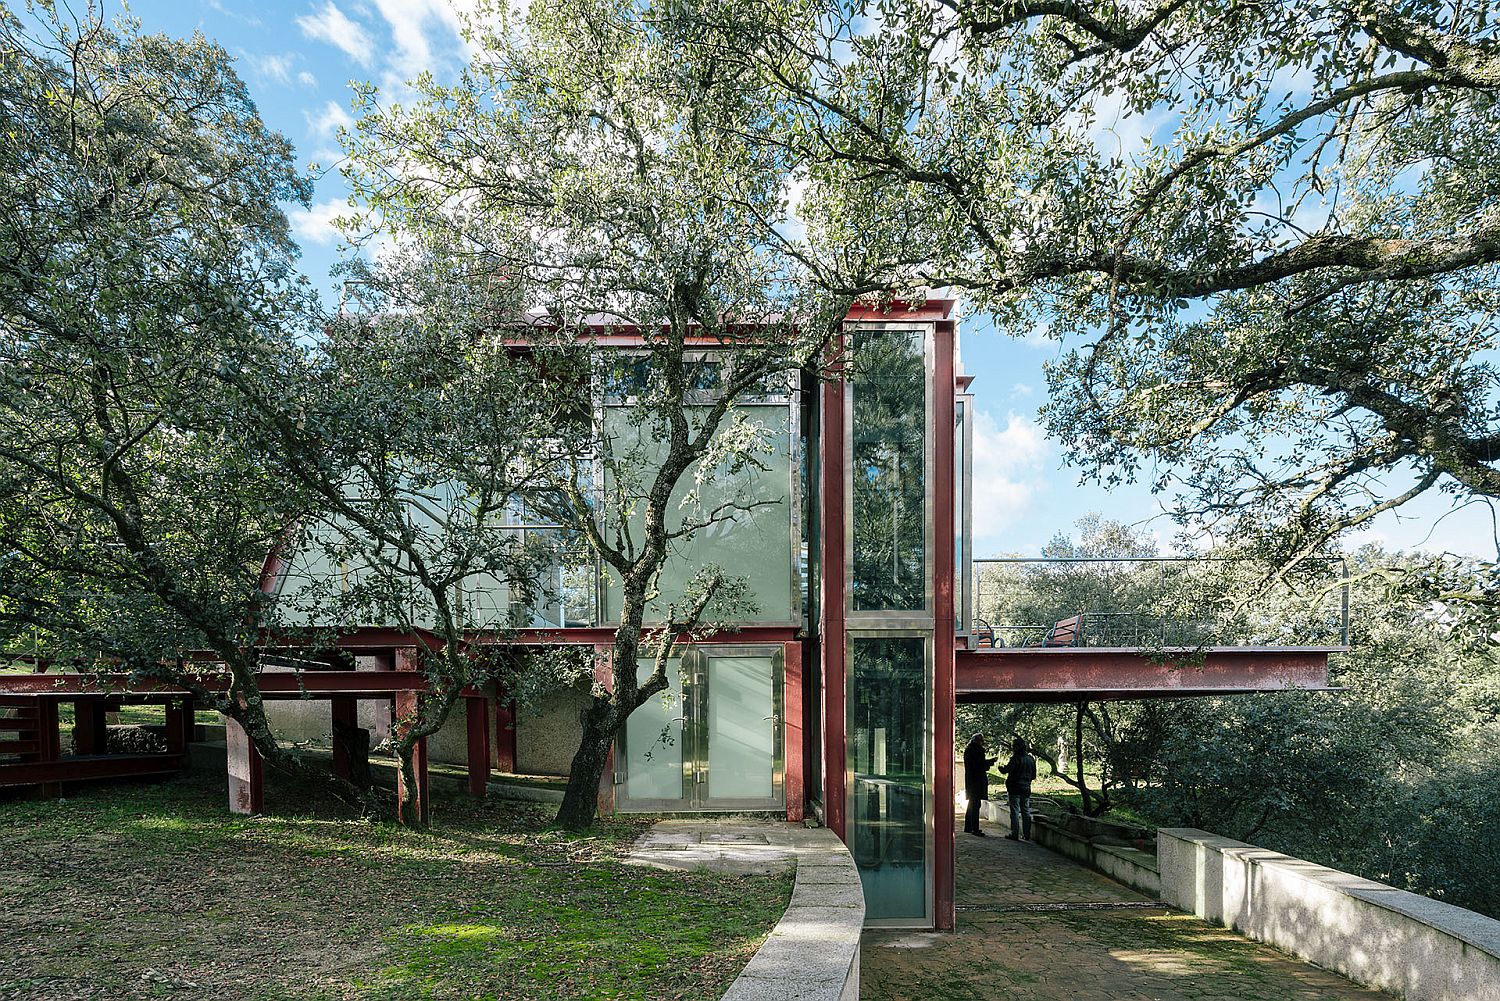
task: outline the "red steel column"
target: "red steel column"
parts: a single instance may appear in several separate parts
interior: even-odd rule
[[[428,740],[424,737],[417,740],[411,753],[416,787],[412,792],[412,815],[406,815],[404,807],[398,807],[398,820],[402,823],[426,824],[429,818]],[[414,691],[396,692],[393,729],[399,732],[418,711],[418,693]],[[418,653],[416,648],[398,648],[395,652],[395,670],[400,671],[418,671]],[[398,767],[397,774],[398,805],[406,801],[405,779]]]
[[[184,754],[187,743],[191,742],[191,731],[193,724],[193,704],[191,698],[169,700],[164,706],[165,728],[165,736],[168,754]]]
[[[515,703],[505,701],[505,691],[497,688],[495,706],[496,770],[501,773],[512,774],[516,773],[516,750]]]
[[[840,361],[838,378],[821,384],[820,489],[822,520],[820,535],[820,586],[823,729],[823,780],[825,823],[842,839],[846,839],[845,740],[845,527],[844,380]]]
[[[37,723],[38,761],[45,763],[58,761],[61,756],[61,748],[58,707],[58,698],[40,696],[37,700]],[[39,787],[41,798],[55,798],[61,795],[61,784],[57,782],[44,782]]]
[[[939,322],[935,328],[932,396],[934,428],[934,481],[931,492],[934,505],[934,678],[933,682],[934,782],[934,920],[936,928],[950,930],[955,926],[954,886],[955,882],[954,804],[955,649],[956,640],[954,580],[955,576],[955,520],[954,516],[955,406],[954,337],[952,324]]]
[[[358,702],[355,698],[346,696],[335,696],[330,699],[331,728],[333,735],[333,771],[338,777],[350,782],[352,778],[351,763],[349,759],[348,748],[344,740],[340,738],[341,731],[347,732],[358,726]]]
[[[784,795],[788,822],[800,822],[804,819],[805,805],[805,783],[803,749],[802,646],[800,642],[784,643],[784,684],[781,743],[783,754]]]
[[[470,794],[481,799],[486,795],[490,772],[490,755],[489,700],[486,695],[466,697],[468,789]]]
[[[262,758],[242,726],[231,717],[225,716],[226,754],[229,808],[230,812],[236,814],[259,814],[264,812],[264,779]]]
[[[85,756],[104,754],[107,750],[107,731],[103,701],[93,697],[86,697],[75,700],[74,755]]]
[[[607,755],[599,786],[597,804],[598,813],[602,815],[614,813],[614,775],[616,750],[612,743]],[[595,647],[595,681],[611,692],[613,685],[612,664],[612,645],[598,643]]]

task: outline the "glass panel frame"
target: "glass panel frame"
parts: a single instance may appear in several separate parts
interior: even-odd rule
[[[859,609],[855,608],[854,553],[854,440],[855,398],[853,381],[846,379],[843,388],[844,522],[844,569],[845,617],[851,627],[930,629],[932,624],[935,526],[932,490],[924,490],[924,558],[923,562],[924,592],[923,606],[918,609]],[[871,323],[846,323],[844,330],[851,337],[859,331],[882,331],[903,332],[921,337],[924,395],[923,418],[923,483],[931,485],[935,458],[935,436],[933,430],[934,323],[887,322]]]
[[[923,689],[921,730],[923,747],[923,777],[922,840],[925,859],[923,882],[923,915],[915,916],[866,918],[865,928],[933,928],[935,909],[935,840],[934,765],[935,739],[933,716],[935,671],[934,666],[935,651],[931,630],[901,629],[851,628],[846,635],[845,646],[846,667],[845,750],[846,841],[858,864],[856,824],[856,783],[854,727],[849,711],[856,705],[855,682],[858,673],[855,658],[856,645],[863,640],[916,639],[922,642],[922,677]],[[867,916],[871,905],[867,898]]]
[[[617,813],[676,813],[785,812],[785,654],[782,644],[698,644],[681,648],[676,660],[683,675],[681,705],[683,712],[678,740],[684,762],[681,798],[628,797],[630,758],[628,729],[617,738],[614,781]],[[771,700],[773,721],[757,720],[753,722],[771,722],[773,731],[770,798],[715,797],[711,795],[709,720],[712,695],[708,663],[716,658],[761,658],[771,661]]]

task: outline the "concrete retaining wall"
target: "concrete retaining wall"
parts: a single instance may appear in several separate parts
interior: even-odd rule
[[[568,775],[573,757],[578,750],[582,733],[581,716],[590,696],[586,688],[556,693],[544,701],[536,713],[518,712],[516,722],[516,772],[525,775]]]
[[[1140,892],[1157,897],[1161,888],[1156,854],[1135,848],[1130,842],[1139,840],[1133,836],[1140,830],[1079,817],[1033,814],[1033,842],[1080,863]],[[1009,830],[1010,820],[1007,802],[986,802],[983,810],[984,816]]]
[[[1340,973],[1359,983],[1418,1001],[1500,1001],[1500,921],[1445,903],[1291,857],[1193,829],[1162,829],[1157,833],[1161,894],[1166,903]]]
[[[822,828],[795,832],[797,870],[792,897],[785,914],[724,996],[722,1001],[859,1001],[859,951],[865,911],[863,890],[858,871],[846,847],[830,830]]]

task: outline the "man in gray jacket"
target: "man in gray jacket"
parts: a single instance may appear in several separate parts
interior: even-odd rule
[[[1030,754],[1026,740],[1017,736],[1012,745],[1012,753],[1008,762],[999,769],[1006,777],[1006,787],[1010,811],[1011,833],[1005,836],[1011,840],[1031,840],[1032,831],[1031,794],[1031,785],[1036,776],[1036,759]]]

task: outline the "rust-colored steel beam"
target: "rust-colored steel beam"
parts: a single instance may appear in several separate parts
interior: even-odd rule
[[[168,754],[114,755],[102,757],[68,757],[49,762],[5,763],[0,765],[0,786],[35,785],[147,775],[176,773],[181,768],[181,756]]]
[[[484,696],[465,698],[467,748],[468,790],[471,796],[482,799],[486,795],[491,765],[491,748],[489,718],[489,700]]]
[[[1058,702],[1183,697],[1293,690],[1325,690],[1328,686],[1327,658],[1336,648],[1212,648],[1201,652],[1201,662],[1189,651],[1164,651],[1154,654],[1132,649],[1103,648],[959,650],[956,665],[958,702],[967,703],[992,702]],[[1162,661],[1175,653],[1179,659]]]
[[[429,684],[421,672],[391,671],[322,671],[310,672],[273,671],[258,673],[257,682],[264,699],[326,698],[344,695],[365,697],[388,696],[401,691],[425,691]],[[125,674],[0,674],[0,694],[19,696],[94,694],[145,694],[164,697],[187,695],[186,690],[155,679],[140,679],[131,684]],[[226,676],[198,676],[197,682],[208,691],[225,691],[229,687]],[[477,690],[465,688],[463,695],[478,694]]]

